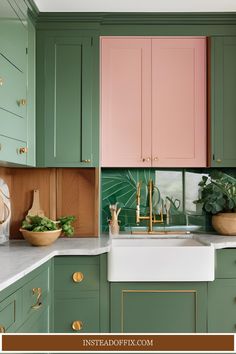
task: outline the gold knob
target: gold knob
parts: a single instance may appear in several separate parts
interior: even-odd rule
[[[28,153],[28,148],[26,147],[20,147],[19,149],[19,153],[22,154]]]
[[[74,321],[71,326],[74,331],[78,331],[82,330],[83,326],[83,322],[81,321]]]
[[[158,157],[154,157],[153,160],[154,161],[158,161]]]
[[[145,162],[150,162],[151,160],[151,158],[149,157],[145,158],[143,158],[142,161]]]
[[[3,86],[4,82],[3,78],[0,78],[0,86]]]
[[[82,272],[76,272],[74,273],[73,273],[72,277],[73,281],[77,283],[81,282],[84,278],[84,276]]]
[[[0,326],[0,333],[5,333],[6,331],[4,326]]]
[[[216,161],[217,163],[221,163],[223,161],[221,159],[217,159]]]
[[[27,100],[25,99],[22,99],[18,100],[18,105],[21,106],[26,106],[27,102]]]
[[[83,160],[81,161],[85,163],[90,163],[92,161],[89,159],[85,159]]]

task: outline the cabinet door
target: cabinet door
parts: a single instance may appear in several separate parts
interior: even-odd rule
[[[206,133],[207,129],[206,110],[206,38],[171,38],[161,37],[152,39],[152,148],[153,166],[158,167],[202,167],[206,166]]]
[[[203,283],[197,283],[193,284],[189,283],[144,283],[112,283],[111,288],[111,332],[150,333],[159,332],[174,333],[183,333],[206,332],[206,303],[207,299],[206,290],[206,285]]]
[[[236,331],[236,301],[235,303],[236,295],[236,279],[217,279],[208,285],[208,332],[220,333],[223,332],[231,333]]]
[[[235,98],[236,84],[236,37],[217,37],[211,39],[211,122],[212,120],[211,128],[212,136],[211,134],[212,144],[211,165],[215,167],[236,167],[236,141],[235,137],[236,125],[236,102]]]
[[[129,38],[119,37],[103,37],[101,40],[101,139],[101,156],[102,166],[107,167],[144,167],[151,166],[151,77],[151,43],[150,39],[142,39],[138,37]]]
[[[92,149],[92,45],[90,37],[56,37],[49,36],[46,40],[45,53],[45,83],[44,110],[44,117],[39,117],[39,119],[44,119],[44,126],[43,131],[38,132],[39,145],[43,142],[42,134],[45,134],[45,165],[48,166],[74,167],[79,166],[92,166],[93,162]],[[39,65],[44,65],[40,61]]]

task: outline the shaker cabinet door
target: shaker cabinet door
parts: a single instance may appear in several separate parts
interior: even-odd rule
[[[207,130],[206,107],[206,38],[185,37],[181,38],[159,37],[161,38],[152,38],[152,145],[153,167],[202,167],[206,166],[206,140]]]
[[[114,166],[119,167],[144,167],[151,166],[151,142],[150,138],[151,134],[151,69],[150,65],[151,59],[151,41],[137,37],[132,38],[126,37],[102,37],[101,42],[101,116],[102,120],[101,125],[101,164],[105,167],[110,167]]]
[[[216,37],[211,39],[211,119],[211,166],[216,167],[236,167],[236,141],[235,137],[236,125],[236,101],[235,97],[236,85],[236,37]]]
[[[38,82],[38,101],[41,105],[38,110],[39,119],[37,132],[38,138],[38,161],[39,165],[51,167],[79,167],[81,166],[90,167],[94,165],[94,161],[92,151],[93,144],[92,115],[92,45],[91,37],[55,35],[54,32],[47,35],[39,37],[38,46],[38,75],[43,76]]]

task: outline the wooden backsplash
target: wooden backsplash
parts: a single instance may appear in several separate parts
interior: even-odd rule
[[[22,237],[19,231],[21,223],[32,204],[33,192],[34,189],[39,189],[40,193],[40,204],[45,213],[49,218],[56,219],[61,216],[68,215],[76,215],[75,230],[75,236],[82,237],[96,237],[98,234],[98,192],[99,171],[95,169],[63,168],[16,168],[0,167],[0,177],[4,179],[10,188],[12,214],[11,225],[11,238],[17,239]]]

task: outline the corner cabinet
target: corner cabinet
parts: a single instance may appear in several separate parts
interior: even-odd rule
[[[3,0],[1,3],[0,28],[0,127],[0,161],[15,164],[35,166],[35,29],[29,18],[27,13],[28,9],[24,1],[19,4],[11,0]]]
[[[210,43],[210,52],[211,58],[210,62],[211,70],[211,85],[210,89],[211,93],[211,154],[210,159],[212,167],[236,167],[236,141],[235,137],[236,125],[236,102],[235,98],[236,84],[236,68],[235,64],[236,60],[236,37],[231,36],[227,37],[212,37]]]
[[[189,333],[206,332],[207,314],[207,287],[206,283],[111,283],[111,332],[124,333]]]
[[[207,128],[206,105],[206,37],[101,37],[101,153],[102,167],[205,167],[206,163],[207,152],[206,135]]]
[[[31,333],[47,333],[53,330],[51,325],[52,317],[52,304],[53,300],[52,295],[52,270],[51,261],[48,262],[36,269],[12,285],[0,292],[0,333],[9,332],[17,332],[22,333],[26,332]]]
[[[37,165],[51,167],[89,167],[98,165],[98,107],[96,110],[96,94],[98,94],[98,40],[91,35],[78,33],[75,31],[39,31],[37,39],[37,86],[38,90],[37,99],[38,106],[37,113]]]

